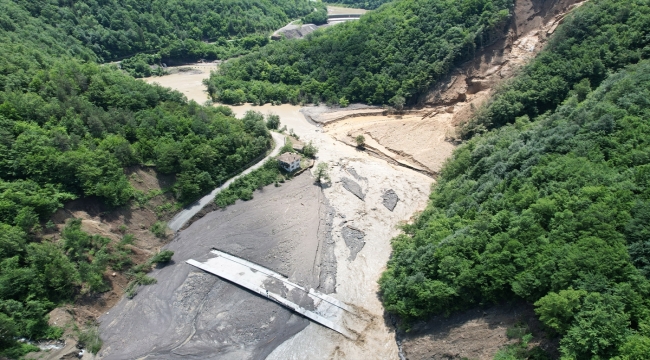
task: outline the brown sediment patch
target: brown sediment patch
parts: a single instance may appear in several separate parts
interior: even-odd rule
[[[207,87],[203,84],[203,80],[210,78],[210,73],[218,68],[218,64],[214,63],[199,63],[195,64],[191,64],[175,67],[166,68],[171,74],[163,76],[145,78],[141,80],[151,84],[156,83],[164,87],[168,87],[181,92],[190,100],[193,100],[200,104],[204,104],[206,101],[210,100],[207,91]]]
[[[539,346],[544,350],[557,357],[557,341],[548,338],[543,330],[542,325],[536,318],[532,305],[521,302],[511,304],[507,303],[493,306],[483,309],[474,309],[454,314],[448,317],[442,316],[436,316],[427,321],[415,324],[408,333],[400,332],[397,337],[402,349],[402,354],[405,359],[460,359],[464,358],[485,360],[492,359],[498,350],[517,341],[516,339],[509,339],[506,333],[507,329],[517,326],[526,328],[533,336],[529,347]]]
[[[325,126],[324,130],[338,140],[351,146],[356,146],[355,137],[362,134],[366,139],[365,149],[391,159],[401,165],[432,175],[436,174],[453,151],[455,147],[454,143],[449,141],[449,134],[453,133],[454,129],[450,122],[452,115],[446,113],[428,117],[419,115],[399,115],[359,117],[351,118]]]

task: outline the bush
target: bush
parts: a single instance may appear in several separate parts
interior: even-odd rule
[[[161,221],[157,221],[151,226],[150,231],[157,237],[163,239],[167,237],[167,225],[166,223]]]
[[[355,141],[357,145],[357,146],[361,148],[365,146],[365,137],[362,135],[358,135],[355,137]]]
[[[267,119],[266,124],[267,128],[271,130],[276,130],[279,128],[280,124],[280,118],[278,115],[272,114],[268,114],[266,118]]]
[[[316,154],[318,153],[318,149],[315,147],[311,141],[303,147],[303,152],[302,150],[303,155],[304,155],[309,158],[315,158]]]
[[[163,250],[155,255],[150,261],[152,263],[162,264],[166,264],[170,262],[174,254],[174,252],[170,250]]]
[[[99,330],[96,325],[91,325],[79,333],[79,344],[85,348],[93,354],[97,354],[101,349],[103,342],[100,337]]]

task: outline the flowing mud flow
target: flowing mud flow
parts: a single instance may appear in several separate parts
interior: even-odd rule
[[[134,299],[123,299],[100,319],[100,332],[105,345],[98,357],[108,359],[128,359],[132,358],[171,359],[186,357],[206,359],[261,359],[396,358],[398,353],[393,326],[385,322],[383,308],[379,299],[377,281],[391,254],[390,239],[399,233],[398,224],[411,218],[415,212],[424,208],[433,179],[416,171],[392,164],[334,139],[319,126],[309,122],[299,107],[290,105],[254,107],[247,105],[232,108],[240,118],[248,110],[277,113],[283,125],[292,130],[305,142],[311,141],[319,150],[317,162],[327,162],[332,182],[320,187],[308,171],[276,188],[272,185],[256,192],[252,200],[209,213],[180,232],[167,247],[175,252],[172,264],[150,273],[159,283],[141,288]],[[293,282],[329,295],[351,306],[369,320],[354,340],[306,319],[260,296],[186,264],[186,260],[206,261],[213,247],[260,265],[286,276]],[[345,188],[344,178],[356,183],[362,198]],[[394,199],[392,211],[384,203],[387,193]],[[156,79],[165,86],[165,77]]]
[[[497,327],[474,316],[455,316],[452,321],[419,326],[417,332],[407,336],[396,332],[380,301],[377,282],[391,254],[390,240],[400,232],[397,225],[409,220],[425,207],[434,178],[454,149],[457,126],[471,117],[473,111],[490,97],[496,85],[513,76],[517,69],[536,55],[568,11],[581,3],[570,0],[517,0],[510,30],[498,41],[483,48],[473,61],[463,64],[420,99],[420,108],[395,114],[380,108],[357,105],[342,109],[285,105],[243,106],[231,107],[239,118],[248,110],[279,114],[282,125],[296,133],[302,142],[312,142],[319,150],[316,162],[328,164],[331,183],[321,187],[308,171],[277,187],[272,185],[255,192],[253,200],[208,213],[181,231],[167,247],[175,252],[173,263],[152,273],[159,283],[141,288],[135,299],[123,299],[99,320],[104,347],[98,357],[108,359],[171,359],[184,358],[207,359],[374,359],[465,357],[491,358],[496,350],[508,342],[504,327]],[[206,262],[213,247],[286,276],[291,282],[333,297],[349,305],[370,320],[354,340],[306,319],[261,296],[186,264],[187,259]],[[201,74],[181,73],[145,80],[180,90],[191,100],[203,103],[208,98],[201,81],[210,75],[206,66]],[[446,347],[447,342],[482,335],[469,331],[477,324],[491,331],[483,352],[471,347]],[[495,310],[506,324],[519,312]],[[353,138],[362,134],[366,138],[364,149],[357,148]]]

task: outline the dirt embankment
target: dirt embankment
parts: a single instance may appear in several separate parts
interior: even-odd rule
[[[398,338],[404,359],[408,360],[431,359],[466,359],[491,360],[496,352],[505,345],[514,343],[519,340],[507,338],[507,329],[520,329],[521,333],[525,332],[533,335],[533,339],[529,343],[530,348],[538,346],[547,351],[553,356],[557,356],[557,343],[548,339],[530,304],[519,302],[501,304],[484,308],[478,308],[455,314],[449,317],[439,316],[434,317],[425,322],[416,323],[408,333],[400,332]]]
[[[577,0],[516,0],[514,15],[506,32],[496,41],[480,50],[474,59],[458,66],[450,75],[440,81],[418,100],[418,108],[392,115],[384,109],[351,109],[334,112],[311,110],[306,113],[313,120],[324,125],[325,130],[337,139],[352,146],[356,145],[354,138],[361,134],[377,157],[391,159],[401,165],[422,170],[435,176],[454,151],[457,127],[470,119],[474,112],[488,100],[498,85],[514,76],[519,68],[526,64],[542,50],[548,38],[562,21],[568,12],[583,3]]]
[[[130,245],[125,245],[132,253],[132,261],[136,264],[144,263],[170,241],[171,237],[160,239],[149,230],[155,222],[170,217],[169,205],[173,204],[173,197],[161,191],[174,183],[173,176],[157,174],[154,169],[145,167],[132,167],[126,171],[129,181],[135,189],[154,196],[140,206],[136,205],[117,208],[109,208],[98,199],[93,197],[76,200],[68,203],[53,215],[52,220],[57,228],[45,237],[54,241],[60,241],[60,233],[69,219],[76,218],[82,220],[82,230],[92,235],[99,235],[110,239],[112,248],[127,234],[134,235],[135,241]],[[122,298],[129,281],[124,272],[109,268],[104,272],[104,278],[111,287],[109,291],[96,294],[84,294],[78,297],[75,302],[53,310],[50,314],[50,324],[66,329],[64,336],[65,346],[61,349],[54,349],[49,351],[30,354],[30,358],[49,359],[58,359],[67,355],[74,357],[80,352],[76,347],[76,333],[72,331],[75,325],[81,329],[97,322],[100,316],[110,310]],[[85,358],[92,356],[87,352]]]

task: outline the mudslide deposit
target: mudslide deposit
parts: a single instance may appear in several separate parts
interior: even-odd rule
[[[469,118],[474,110],[488,99],[494,86],[509,78],[542,48],[547,38],[577,1],[571,0],[517,0],[511,28],[501,40],[484,48],[473,61],[464,64],[419,101],[424,108],[391,115],[379,108],[357,107],[345,109],[302,108],[289,105],[241,106],[232,108],[240,118],[247,110],[278,113],[282,123],[297,134],[303,142],[311,142],[319,148],[317,162],[327,163],[332,182],[321,189],[308,172],[277,188],[272,186],[256,192],[253,200],[209,213],[181,232],[168,247],[176,252],[173,264],[152,273],[159,283],[143,288],[133,300],[124,299],[100,319],[105,348],[99,355],[107,359],[153,358],[160,359],[193,358],[210,359],[395,359],[406,354],[410,357],[473,356],[488,358],[507,341],[504,327],[484,326],[490,329],[490,351],[480,352],[472,348],[444,347],[446,336],[464,337],[464,330],[486,322],[467,315],[443,326],[419,327],[417,334],[401,339],[399,349],[391,318],[385,314],[379,298],[377,282],[391,254],[390,239],[399,234],[398,224],[409,220],[425,206],[433,179],[453,150],[456,126]],[[302,286],[315,288],[353,306],[370,319],[369,325],[358,340],[352,340],[294,314],[263,298],[184,264],[188,258],[205,261],[212,246],[284,274]],[[205,95],[202,84],[194,78],[193,89],[185,91],[188,98],[203,102]],[[176,78],[162,77],[154,80],[164,86],[180,87]],[[366,150],[357,149],[353,140],[360,133],[366,137]]]
[[[255,193],[254,201],[240,202],[223,210],[211,212],[181,232],[167,247],[175,252],[172,264],[156,270],[150,275],[158,280],[158,284],[142,287],[135,298],[122,300],[101,318],[101,334],[105,345],[99,356],[106,359],[131,359],[144,357],[152,359],[175,359],[187,356],[203,359],[263,359],[277,346],[309,325],[309,321],[274,303],[184,263],[189,259],[204,261],[211,257],[209,251],[214,247],[256,263],[288,276],[293,281],[303,286],[315,288],[319,286],[321,242],[326,243],[332,210],[328,207],[319,186],[315,185],[310,174],[306,173],[279,187],[269,187]]]
[[[507,30],[497,41],[482,48],[472,60],[460,65],[448,76],[435,84],[418,102],[418,110],[405,111],[391,115],[386,110],[376,109],[333,111],[311,110],[306,114],[314,121],[320,123],[338,140],[354,146],[354,137],[363,134],[369,147],[377,156],[393,160],[401,165],[422,170],[434,176],[455,148],[454,142],[457,137],[457,127],[470,119],[474,112],[488,100],[496,87],[504,81],[513,77],[519,69],[539,53],[567,13],[584,2],[576,0],[516,0],[513,17]]]

